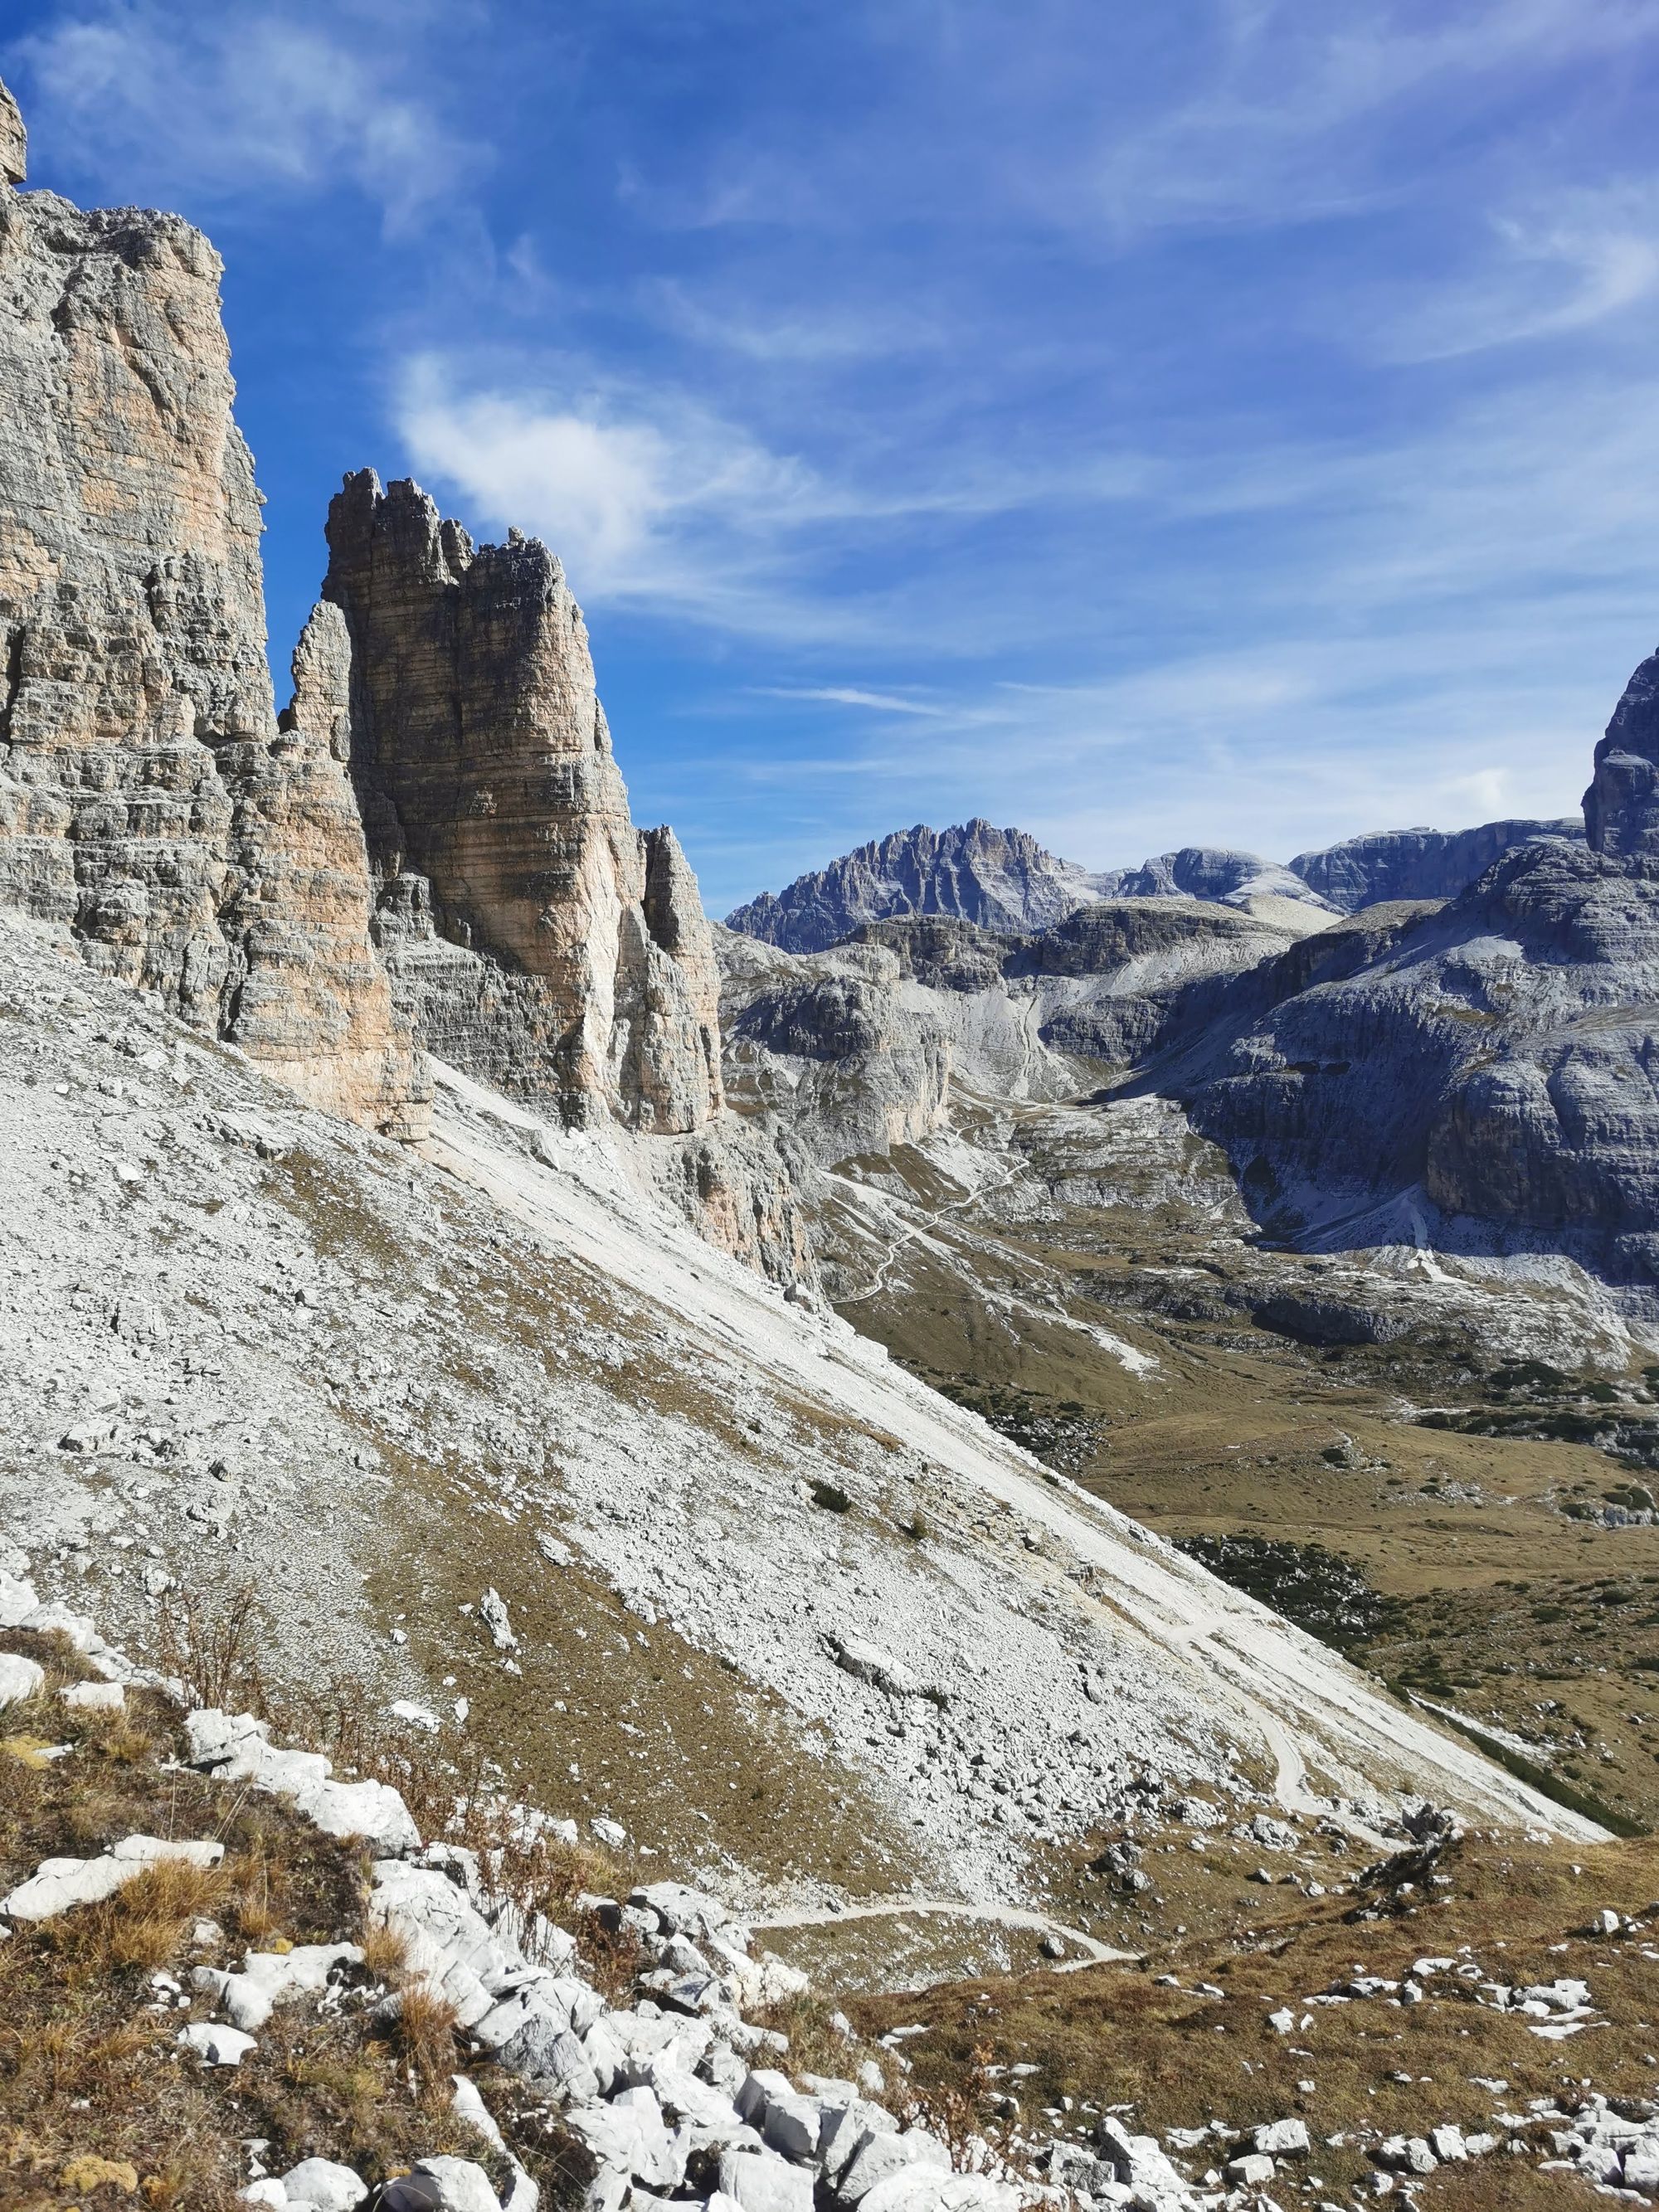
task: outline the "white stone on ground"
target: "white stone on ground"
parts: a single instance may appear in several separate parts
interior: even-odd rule
[[[368,2194],[368,2186],[351,2167],[315,2156],[301,2162],[281,2178],[289,2203],[306,2203],[317,2206],[317,2212],[350,2212]]]
[[[0,1654],[0,1708],[14,1703],[20,1703],[39,1693],[45,1683],[44,1669],[34,1661],[21,1655]]]
[[[136,1834],[116,1843],[108,1851],[89,1859],[59,1857],[43,1861],[35,1874],[0,1901],[0,1911],[15,1919],[40,1922],[79,1905],[103,1901],[154,1865],[166,1860],[183,1860],[203,1870],[216,1866],[223,1856],[223,1844],[209,1840],[173,1842]]]

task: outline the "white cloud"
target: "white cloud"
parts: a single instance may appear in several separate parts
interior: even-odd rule
[[[568,393],[467,389],[441,356],[417,358],[404,375],[396,405],[398,427],[416,469],[461,496],[495,526],[514,524],[538,533],[561,555],[579,591],[600,599],[653,600],[663,607],[708,605],[726,592],[742,597],[761,551],[816,501],[811,477],[799,463],[772,454],[741,430],[688,402],[656,393],[617,392],[577,383]]]
[[[1518,343],[1558,337],[1598,324],[1652,296],[1659,284],[1659,194],[1650,186],[1553,195],[1547,207],[1492,217],[1486,228],[1492,251],[1483,265],[1461,268],[1454,278],[1420,289],[1416,298],[1382,311],[1370,346],[1376,358],[1401,363],[1447,360]]]
[[[1308,9],[1301,0],[1212,0],[1207,36],[1193,38],[1194,82],[1185,98],[1151,106],[1146,121],[1114,133],[1092,165],[1091,202],[1120,228],[1302,222],[1401,198],[1412,190],[1401,167],[1402,132],[1436,134],[1437,102],[1446,103],[1448,137],[1467,141],[1483,94],[1526,77],[1559,86],[1559,73],[1573,64],[1614,58],[1659,33],[1659,0],[1454,0],[1418,9],[1395,0],[1349,0],[1340,7]]]
[[[348,181],[381,205],[389,229],[410,228],[454,194],[480,155],[447,128],[428,100],[400,84],[398,27],[372,21],[356,40],[349,36],[350,9],[340,9],[320,27],[313,11],[279,5],[221,9],[200,4],[159,5],[157,0],[105,0],[88,12],[16,42],[8,53],[22,65],[36,137],[100,178],[128,187],[134,176],[170,197],[231,201],[286,191],[322,192]]]
[[[940,707],[888,692],[878,692],[855,687],[827,685],[822,686],[749,686],[754,696],[859,707],[878,712],[935,718],[946,711]]]

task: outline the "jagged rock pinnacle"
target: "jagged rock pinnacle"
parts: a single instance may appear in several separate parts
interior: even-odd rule
[[[1583,800],[1587,839],[1593,849],[1615,858],[1659,852],[1659,651],[1635,670],[1596,748],[1593,778]]]
[[[9,185],[19,186],[26,180],[27,134],[16,100],[3,82],[0,81],[0,176]]]

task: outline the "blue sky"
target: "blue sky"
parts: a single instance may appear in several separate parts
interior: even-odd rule
[[[0,61],[32,127],[32,180],[82,199],[176,206],[221,247],[241,415],[266,495],[273,657],[282,664],[321,577],[325,501],[347,468],[414,474],[482,538],[517,522],[555,545],[584,605],[636,819],[676,823],[715,912],[887,829],[987,814],[1100,866],[1195,841],[1288,854],[1367,829],[1575,809],[1595,736],[1630,669],[1659,639],[1659,0],[1164,0],[1155,8],[1115,0],[10,0]]]

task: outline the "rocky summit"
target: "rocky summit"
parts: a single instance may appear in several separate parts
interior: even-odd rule
[[[1469,2208],[1567,2187],[1659,2195],[1650,1607],[1659,1573],[1659,1110],[1649,1076],[1659,993],[1659,660],[1643,664],[1597,752],[1583,841],[1550,823],[1392,834],[1278,864],[1202,845],[1097,876],[985,821],[883,840],[712,927],[672,830],[635,826],[571,584],[538,540],[477,544],[410,481],[346,473],[281,711],[267,670],[258,491],[237,428],[214,251],[181,219],[29,191],[22,119],[0,89],[0,1233],[10,1291],[0,1312],[0,2202],[320,2212],[1231,2212],[1436,2190]]]
[[[1328,917],[1387,900],[1454,896],[1510,848],[1540,837],[1583,838],[1577,821],[1504,820],[1454,834],[1424,829],[1376,833],[1299,855],[1282,865],[1241,850],[1195,845],[1150,858],[1137,866],[1093,872],[1048,854],[1029,834],[977,820],[937,833],[921,825],[860,848],[775,893],[763,893],[727,916],[728,928],[797,954],[826,951],[871,923],[915,916],[958,920],[994,933],[1015,935],[1048,928],[1088,903],[1124,898],[1193,898],[1242,909],[1295,934],[1321,927]]]
[[[765,893],[727,916],[727,927],[793,952],[811,952],[836,944],[860,924],[908,915],[946,915],[996,932],[1042,927],[1095,896],[1099,887],[1089,872],[1045,851],[1030,835],[978,819],[938,833],[922,825],[868,844],[774,894]]]

